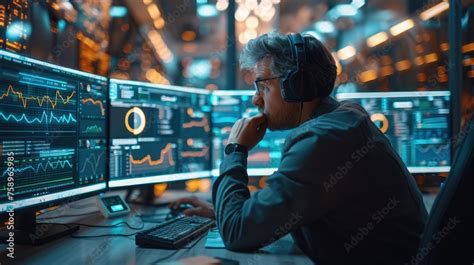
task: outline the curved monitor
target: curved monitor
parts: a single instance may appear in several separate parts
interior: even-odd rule
[[[109,187],[113,188],[206,177],[210,177],[211,153],[211,116],[210,95],[209,91],[193,88],[159,85],[142,82],[111,79],[110,84],[111,115],[110,124],[110,172]]]
[[[438,173],[450,171],[451,156],[450,133],[450,91],[413,91],[411,92],[376,92],[342,93],[335,95],[340,100],[348,100],[356,102],[366,109],[371,116],[372,121],[376,124],[389,140],[407,166],[411,173]]]
[[[72,200],[101,191],[106,188],[107,132],[107,78],[54,65],[5,51],[0,50],[0,153],[1,157],[0,170],[0,214],[12,209],[45,207],[66,200]]]

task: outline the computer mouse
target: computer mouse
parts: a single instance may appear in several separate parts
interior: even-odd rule
[[[195,207],[191,204],[187,203],[182,203],[175,207],[171,207],[170,209],[170,213],[173,215],[179,214],[183,212],[183,211],[187,209],[193,208]]]

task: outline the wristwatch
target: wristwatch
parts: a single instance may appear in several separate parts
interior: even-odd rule
[[[248,152],[247,148],[245,146],[235,143],[230,143],[226,145],[225,150],[225,154],[228,155],[232,153],[233,152],[239,152],[247,154]]]

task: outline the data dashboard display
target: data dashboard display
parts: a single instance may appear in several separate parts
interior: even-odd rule
[[[107,105],[108,87],[106,78],[54,65],[0,50],[0,151],[1,157],[0,170],[0,210],[4,210],[5,203],[15,202],[17,208],[106,188],[105,180],[106,170]],[[7,192],[12,186],[14,190],[14,196]]]
[[[218,171],[221,163],[224,157],[224,149],[227,144],[227,140],[233,125],[237,120],[243,117],[250,117],[258,114],[257,108],[252,104],[251,99],[255,92],[248,90],[237,90],[235,91],[215,91],[212,96],[212,103],[213,107],[212,118],[212,128],[214,137],[213,142],[213,175],[218,175]],[[281,159],[281,152],[286,137],[290,131],[267,131],[263,139],[249,152],[248,159],[248,175],[267,175],[271,174],[277,169]]]
[[[211,154],[211,115],[210,96],[209,92],[201,89],[156,85],[147,83],[111,79],[110,84],[111,113],[110,134],[110,187],[125,186],[210,176]]]
[[[451,155],[449,119],[450,91],[417,91],[415,92],[391,92],[345,93],[337,94],[338,100],[349,100],[358,103],[365,108],[370,115],[371,119],[387,137],[402,159],[412,173],[426,173],[449,172]]]

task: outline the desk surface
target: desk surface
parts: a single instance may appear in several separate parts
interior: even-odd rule
[[[5,258],[7,253],[5,244],[0,244],[0,264],[10,264],[12,260],[14,264],[98,264],[154,264],[158,262],[178,260],[187,257],[202,255],[213,256],[237,260],[242,264],[313,264],[293,243],[291,237],[287,236],[256,252],[250,253],[244,253],[229,251],[225,249],[208,249],[204,247],[206,236],[196,241],[188,249],[170,250],[141,248],[136,246],[134,236],[122,237],[106,237],[78,239],[67,236],[43,245],[33,247],[15,245],[15,260]],[[164,208],[159,208],[148,206],[140,206],[131,204],[131,209],[136,212],[127,216],[107,220],[97,212],[92,214],[76,217],[67,217],[46,220],[37,222],[72,223],[70,222],[98,225],[112,225],[126,220],[132,227],[140,227],[142,223],[136,213],[152,212],[164,215],[168,210]],[[52,212],[42,215],[38,218],[86,213],[96,211],[95,198],[89,198],[64,206]],[[121,225],[113,228],[92,228],[81,226],[78,235],[121,234],[130,234],[137,232]],[[152,223],[145,223],[145,229],[157,225]]]

